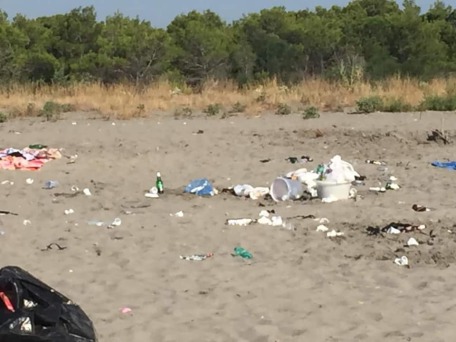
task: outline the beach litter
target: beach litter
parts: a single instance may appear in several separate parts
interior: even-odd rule
[[[249,251],[242,247],[238,246],[234,248],[232,255],[234,257],[239,256],[243,258],[244,259],[252,259],[253,257],[253,256]]]
[[[214,256],[214,253],[209,253],[205,254],[196,254],[188,256],[180,256],[180,259],[184,260],[193,261],[202,261]]]
[[[115,218],[111,224],[109,224],[107,228],[109,229],[113,229],[112,228],[120,226],[122,223],[121,219],[119,218]]]
[[[12,215],[17,216],[18,214],[13,212],[4,210],[0,210],[0,216],[7,215]]]
[[[249,197],[254,200],[256,200],[268,194],[269,194],[269,188],[265,187],[254,187],[248,184],[240,184],[233,187],[234,194],[239,197]]]
[[[0,169],[9,170],[27,170],[32,171],[40,169],[44,164],[52,160],[61,158],[62,156],[59,150],[60,149],[43,147],[44,145],[29,145],[33,147],[41,147],[43,148],[35,148],[27,147],[23,149],[7,148],[0,151]]]
[[[83,190],[84,195],[88,196],[92,196],[92,194],[90,190],[91,189],[85,188]]]
[[[401,256],[403,257],[399,257],[394,260],[394,263],[400,266],[408,266],[409,264],[408,258],[405,256]]]
[[[413,210],[417,212],[427,212],[431,211],[431,208],[426,207],[421,205],[415,204],[413,204],[412,207]]]
[[[329,228],[324,225],[319,225],[316,229],[317,232],[325,232],[329,231]]]
[[[332,231],[327,232],[326,236],[330,238],[339,237],[344,235],[344,233],[342,232],[337,232],[337,231],[333,229]]]
[[[70,299],[19,267],[9,266],[0,269],[0,299],[3,305],[0,321],[0,335],[3,341],[76,341],[93,342],[97,340],[93,323],[84,311]]]
[[[34,183],[34,180],[31,178],[27,178],[26,181],[27,184],[30,185]]]
[[[300,163],[304,163],[311,162],[314,160],[309,156],[304,155],[300,157],[289,157],[285,159],[287,161],[291,163],[291,164]]]
[[[185,186],[184,192],[194,194],[198,196],[214,196],[216,193],[216,191],[209,180],[205,178],[200,178],[192,180],[186,187]]]
[[[58,181],[53,180],[49,180],[45,182],[43,188],[44,189],[48,190],[56,188],[59,184]]]
[[[179,217],[184,217],[184,213],[181,211],[177,212],[173,214],[170,214],[170,216]]]
[[[64,214],[67,215],[73,214],[74,212],[74,210],[70,208],[71,209],[68,209],[64,210]]]
[[[448,170],[456,170],[456,161],[443,162],[437,161],[435,161],[430,164],[433,166],[439,168],[444,168]]]
[[[132,309],[128,307],[124,307],[120,309],[120,311],[123,315],[124,314],[132,313]]]
[[[159,190],[155,187],[152,187],[149,191],[145,193],[145,197],[152,198],[159,198],[158,191]]]
[[[411,247],[412,246],[419,246],[419,244],[417,240],[415,238],[411,237],[412,238],[409,238],[407,242],[407,246]]]
[[[294,225],[287,221],[288,219],[297,218],[312,218],[315,216],[311,215],[306,216],[302,215],[294,217],[291,217],[286,220],[284,220],[281,216],[277,215],[271,215],[273,211],[262,210],[259,214],[259,218],[257,219],[247,218],[243,218],[227,219],[225,223],[226,225],[235,226],[245,226],[250,225],[256,223],[263,225],[267,225],[275,227],[281,227],[285,228],[289,230],[294,230]]]

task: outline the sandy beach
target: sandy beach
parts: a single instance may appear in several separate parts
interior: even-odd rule
[[[0,124],[1,148],[22,148],[37,142],[61,149],[64,156],[79,155],[74,164],[66,158],[50,161],[39,171],[0,171],[0,209],[18,213],[0,217],[2,264],[20,266],[77,302],[93,320],[100,341],[210,342],[215,341],[283,342],[290,341],[452,341],[456,338],[453,323],[456,318],[456,233],[454,209],[456,205],[456,172],[431,166],[432,161],[456,160],[454,143],[446,145],[426,141],[428,132],[443,127],[453,139],[456,135],[456,118],[452,112],[355,115],[323,113],[319,119],[303,120],[300,115],[248,117],[174,119],[171,114],[124,121],[103,120],[86,113],[69,113],[57,122],[46,122],[38,118],[17,119]],[[218,189],[245,183],[255,186],[269,186],[276,177],[301,167],[314,168],[337,154],[352,164],[358,173],[367,177],[365,186],[356,187],[361,199],[324,203],[318,200],[275,203],[264,199],[252,200],[223,193],[207,199],[183,193],[184,188],[193,178],[208,177]],[[328,227],[343,232],[343,237],[332,239],[315,229],[320,223],[312,219],[289,219],[295,230],[253,224],[247,227],[227,226],[225,222],[228,218],[257,217],[261,209],[273,209],[285,219],[299,214],[329,219]],[[391,222],[403,222],[426,225],[424,232],[368,236],[367,227],[383,227]],[[391,175],[397,176],[401,189],[382,193],[368,192],[369,187],[378,185]],[[144,193],[155,184],[156,171],[161,171],[166,191],[159,199],[145,198]],[[234,246],[242,246],[253,254],[251,261],[231,256]],[[201,262],[181,260],[179,256],[211,252],[215,255]],[[110,222],[119,217],[123,224],[112,229],[90,225],[90,221]],[[290,164],[285,157],[309,155],[315,160],[307,164]],[[388,164],[386,171],[365,163],[366,159],[384,160]],[[90,189],[92,196],[72,195],[71,186]],[[408,256],[410,268],[396,265],[394,259],[403,255]],[[415,203],[436,209],[429,212],[414,212],[411,207]],[[56,180],[60,184],[50,191],[42,188],[47,180]],[[411,236],[421,244],[415,247],[403,247]],[[52,242],[68,248],[42,251]],[[74,209],[74,214],[64,215],[67,209]],[[171,215],[183,211],[183,218]],[[131,313],[119,312],[127,306]]]

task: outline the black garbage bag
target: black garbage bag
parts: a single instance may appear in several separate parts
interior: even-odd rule
[[[9,266],[0,269],[0,342],[96,342],[96,336],[93,324],[89,318],[79,306],[72,303],[70,299],[56,291],[19,267]]]

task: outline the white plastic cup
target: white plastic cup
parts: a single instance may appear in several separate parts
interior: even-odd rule
[[[328,198],[333,198],[339,200],[347,199],[350,198],[350,194],[351,184],[350,182],[338,182],[340,183],[329,181],[316,181],[316,186],[319,199]]]
[[[303,193],[303,189],[302,184],[299,180],[294,180],[282,177],[278,177],[272,182],[270,189],[270,194],[274,201],[279,202],[277,201],[295,200],[300,198]]]

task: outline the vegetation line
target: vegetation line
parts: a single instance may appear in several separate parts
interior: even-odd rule
[[[456,10],[438,0],[424,14],[413,0],[405,0],[401,8],[394,0],[354,0],[344,7],[333,6],[329,10],[318,6],[313,10],[290,11],[277,7],[250,14],[232,23],[226,23],[215,13],[207,11],[201,13],[193,11],[176,17],[165,29],[155,28],[148,22],[116,13],[99,22],[94,7],[77,8],[68,13],[32,19],[19,15],[9,20],[6,13],[0,13],[0,92],[1,122],[14,115],[42,115],[51,120],[63,112],[72,110],[93,111],[127,118],[157,111],[171,111],[177,116],[189,116],[198,111],[210,115],[228,115],[243,112],[255,114],[266,110],[281,115],[299,112],[306,118],[318,117],[318,111],[352,110],[361,112],[427,110],[456,111]]]

